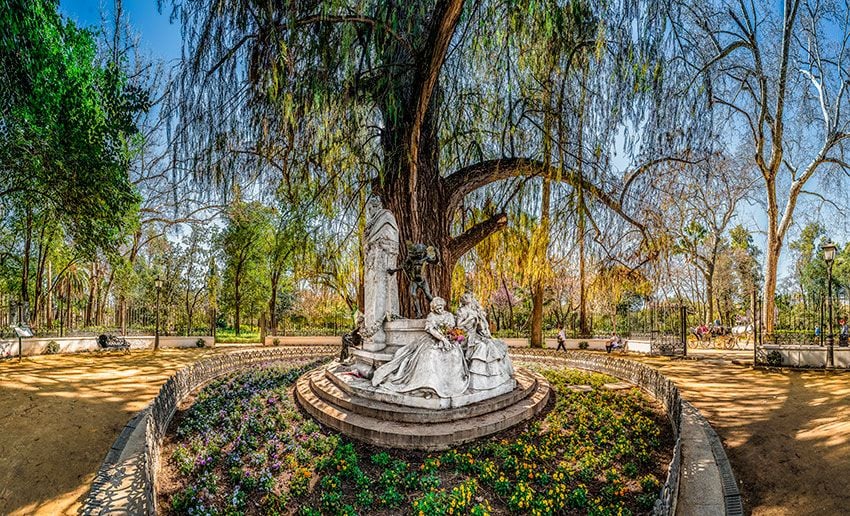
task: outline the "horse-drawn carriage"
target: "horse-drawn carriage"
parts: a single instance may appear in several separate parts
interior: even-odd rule
[[[754,341],[754,335],[753,326],[745,321],[736,321],[740,323],[730,327],[717,324],[705,325],[698,326],[691,329],[691,333],[694,338],[691,342],[692,346],[698,349],[702,348],[725,349],[744,349]]]

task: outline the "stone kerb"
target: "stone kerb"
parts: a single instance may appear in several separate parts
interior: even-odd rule
[[[169,424],[181,402],[190,394],[218,377],[259,364],[271,363],[289,359],[314,359],[335,354],[339,348],[327,346],[309,346],[236,351],[207,358],[181,370],[171,376],[161,388],[157,396],[140,414],[133,418],[118,438],[97,473],[81,510],[81,514],[105,514],[118,513],[141,514],[156,514],[156,502],[155,489],[161,443]]]
[[[47,354],[47,347],[50,342],[55,342],[58,346],[58,353],[96,352],[101,350],[97,343],[97,335],[78,337],[50,337],[28,338],[22,339],[21,356],[33,356]],[[160,348],[195,348],[199,339],[204,340],[205,347],[214,347],[215,339],[211,336],[194,336],[190,337],[168,336],[160,336]],[[132,350],[149,349],[154,348],[154,336],[128,336],[124,337]],[[0,358],[18,357],[18,339],[0,340]]]
[[[676,514],[678,504],[682,504],[682,513],[695,511],[706,514],[743,514],[740,495],[731,467],[719,439],[707,420],[694,408],[681,397],[675,384],[655,369],[635,361],[591,353],[570,351],[565,354],[535,349],[512,349],[512,354],[519,359],[550,363],[555,362],[569,367],[607,374],[630,382],[648,393],[664,405],[676,439],[667,477],[653,514],[666,515]],[[687,413],[687,422],[683,424],[683,413]],[[680,496],[680,491],[684,486],[684,496]]]

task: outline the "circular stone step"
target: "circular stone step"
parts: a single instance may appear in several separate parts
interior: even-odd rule
[[[320,399],[339,408],[366,416],[398,422],[429,423],[448,422],[480,415],[510,406],[531,395],[536,388],[537,378],[526,370],[516,370],[515,377],[517,386],[513,391],[490,398],[486,404],[481,402],[454,408],[436,410],[432,409],[404,406],[361,395],[357,391],[326,369],[319,369],[308,374],[311,388]]]
[[[332,391],[322,368],[301,375],[295,386],[296,399],[307,412],[321,423],[350,437],[371,444],[383,447],[432,451],[442,450],[502,431],[529,419],[537,414],[546,406],[551,392],[548,382],[541,376],[530,371],[518,368],[516,376],[520,385],[516,390],[528,393],[505,406],[506,395],[454,409],[439,410],[419,409],[396,406],[384,411],[387,405],[347,394],[340,390]],[[449,421],[432,421],[444,417],[438,414],[423,415],[429,413],[444,412],[455,409],[455,416],[467,411],[468,416]],[[406,413],[424,416],[418,419],[399,415]],[[331,402],[318,395],[317,390],[335,402]],[[403,421],[397,419],[416,419]]]

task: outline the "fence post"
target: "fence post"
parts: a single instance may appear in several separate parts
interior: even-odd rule
[[[687,308],[683,303],[680,307],[680,337],[682,345],[683,352],[683,356],[687,358]]]

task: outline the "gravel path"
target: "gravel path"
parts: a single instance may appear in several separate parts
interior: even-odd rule
[[[174,371],[212,352],[205,349],[134,351],[129,354],[118,353],[59,355],[26,358],[21,364],[15,359],[0,362],[0,514],[76,514],[93,478],[107,451],[128,420],[155,396],[160,386]]]
[[[675,360],[627,355],[657,367],[681,387],[683,395],[708,418],[724,442],[739,482],[747,511],[757,515],[844,514],[850,500],[850,373],[801,372],[797,371],[769,372],[732,364],[730,354],[703,354],[700,360]],[[0,362],[0,514],[46,514],[75,513],[110,445],[131,416],[146,405],[172,372],[208,354],[228,349],[209,350],[182,350],[140,351],[129,354],[89,354],[50,356]]]

